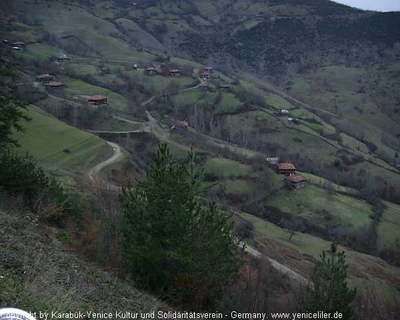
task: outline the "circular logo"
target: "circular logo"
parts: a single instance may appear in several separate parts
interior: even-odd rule
[[[0,309],[0,320],[36,320],[32,315],[25,311],[19,309],[13,308],[3,308],[5,309]]]

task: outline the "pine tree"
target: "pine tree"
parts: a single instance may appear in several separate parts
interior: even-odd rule
[[[4,150],[6,146],[13,145],[18,147],[18,142],[11,137],[13,130],[18,131],[23,131],[24,129],[19,120],[31,120],[25,113],[26,107],[19,101],[15,98],[16,94],[16,90],[15,83],[16,75],[10,67],[6,60],[4,60],[0,55],[0,152]]]
[[[345,251],[337,252],[337,248],[336,244],[331,244],[331,253],[322,252],[321,257],[321,261],[318,262],[313,271],[312,282],[305,296],[300,303],[301,312],[314,312],[321,311],[333,313],[338,312],[342,313],[342,319],[347,320],[353,319],[352,307],[352,303],[356,294],[356,289],[349,289],[347,281],[347,266],[345,260]]]
[[[159,146],[152,165],[143,181],[138,181],[137,187],[134,191],[126,189],[121,197],[124,217],[122,231],[123,236],[122,249],[124,262],[127,270],[137,285],[162,295],[172,302],[187,305],[189,301],[198,303],[213,294],[217,293],[226,279],[237,272],[241,264],[241,259],[237,256],[238,249],[232,234],[233,225],[230,221],[231,216],[219,212],[215,204],[203,205],[199,198],[203,193],[202,182],[203,170],[195,167],[196,155],[190,151],[186,161],[173,161],[166,143]]]

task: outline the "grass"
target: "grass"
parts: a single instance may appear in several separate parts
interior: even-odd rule
[[[221,158],[210,158],[206,160],[204,165],[205,173],[209,173],[219,177],[232,177],[245,176],[251,173],[254,170],[248,165],[242,164],[238,162],[232,160]]]
[[[48,59],[53,58],[59,54],[59,51],[53,47],[50,46],[45,44],[34,43],[29,45],[26,50],[27,56],[36,59],[34,60]]]
[[[250,194],[256,191],[257,189],[253,182],[243,179],[236,179],[232,180],[226,180],[222,183],[225,185],[226,191],[227,193],[234,194]]]
[[[68,89],[76,92],[82,94],[92,95],[97,94],[103,95],[108,97],[112,92],[112,91],[106,88],[95,86],[81,80],[69,78],[67,77],[60,77],[60,78],[66,85]]]
[[[339,185],[329,180],[309,173],[297,171],[297,173],[301,175],[307,179],[307,181],[318,186],[322,187],[331,188],[334,192],[338,192],[350,194],[356,194],[358,190],[356,190]]]
[[[177,95],[172,98],[174,102],[174,103],[179,104],[183,106],[191,105],[197,102],[204,97],[204,93],[199,90],[193,89],[195,90],[189,90],[181,93]]]
[[[396,245],[396,241],[400,241],[400,232],[399,234],[400,226],[400,206],[388,202],[384,202],[385,206],[383,217],[381,221],[378,226],[378,246],[381,250],[386,247],[393,247]]]
[[[69,174],[78,172],[83,173],[106,157],[111,150],[105,141],[91,134],[81,131],[58,120],[49,115],[30,107],[28,114],[33,120],[25,124],[26,133],[16,133],[12,136],[17,139],[21,146],[21,152],[27,151],[35,157],[41,165],[48,169],[67,171]]]
[[[292,108],[291,104],[282,98],[276,95],[272,94],[267,94],[266,96],[265,94],[265,99],[266,103],[276,109],[290,109]]]
[[[2,222],[0,230],[0,298],[2,305],[13,306],[30,311],[48,312],[57,310],[61,312],[67,312],[71,310],[84,312],[98,310],[104,312],[115,312],[115,310],[128,310],[132,312],[153,312],[165,307],[160,301],[138,290],[125,281],[120,280],[110,272],[106,272],[93,264],[88,263],[80,259],[63,248],[62,242],[68,241],[68,235],[63,231],[56,230],[40,223],[37,216],[26,212],[8,199],[0,199],[0,218]]]
[[[269,257],[274,258],[295,269],[306,275],[310,275],[316,261],[323,250],[329,250],[330,246],[330,242],[311,235],[297,232],[289,242],[289,234],[286,230],[247,213],[240,212],[236,214],[241,218],[250,222],[255,226],[254,239],[256,247],[261,249],[268,254]],[[347,259],[345,260],[349,265],[348,272],[350,280],[350,284],[359,288],[364,288],[368,285],[370,285],[378,290],[382,290],[386,293],[395,294],[399,294],[400,288],[396,283],[400,278],[398,269],[388,264],[379,258],[354,251],[345,247],[339,246],[339,250],[345,250]]]
[[[221,114],[234,113],[241,105],[240,101],[238,100],[234,94],[230,93],[223,93],[221,99],[221,100],[215,107],[214,113],[217,114]]]
[[[59,76],[60,80],[66,84],[66,88],[65,90],[64,97],[69,99],[73,96],[77,94],[84,95],[94,95],[98,94],[106,96],[108,99],[108,108],[113,109],[120,111],[127,111],[127,99],[123,96],[108,89],[103,87],[92,85],[79,79],[75,79],[64,76]]]
[[[330,194],[328,191],[313,185],[307,185],[305,188],[294,191],[289,191],[285,190],[280,192],[267,200],[269,205],[277,207],[283,211],[296,215],[304,217],[318,223],[326,223],[331,226],[341,226],[349,230],[355,230],[367,227],[371,224],[370,214],[372,214],[371,207],[368,203],[346,195],[338,194]]]
[[[195,80],[189,77],[178,77],[180,78],[165,77],[160,75],[150,76],[145,75],[142,70],[138,70],[134,71],[126,72],[132,79],[138,82],[146,88],[150,92],[154,94],[160,93],[165,90],[173,91],[187,86],[196,83]]]

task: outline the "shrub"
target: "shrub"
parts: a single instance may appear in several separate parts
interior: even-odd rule
[[[235,236],[236,236],[241,239],[249,239],[253,238],[254,226],[250,221],[245,221],[245,220],[235,224],[233,232]]]
[[[72,194],[65,191],[58,181],[46,174],[43,169],[37,166],[33,158],[27,154],[23,156],[11,151],[6,151],[0,155],[0,190],[15,196],[22,196],[24,204],[28,209],[38,214],[45,220],[61,226],[65,221],[67,216],[74,215],[79,222],[78,216],[82,210],[79,199],[76,194]]]

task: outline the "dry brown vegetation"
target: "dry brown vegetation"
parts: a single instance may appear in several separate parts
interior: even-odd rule
[[[1,195],[0,202],[0,218],[2,226],[0,230],[0,275],[2,276],[0,284],[0,306],[16,307],[31,311],[60,310],[79,310],[83,311],[96,310],[106,311],[127,310],[134,312],[148,312],[165,308],[161,302],[146,294],[135,289],[129,281],[122,281],[110,272],[106,272],[92,264],[85,262],[63,246],[63,242],[67,242],[71,235],[62,230],[57,229],[41,224],[37,216],[25,211],[18,200]],[[93,232],[96,225],[92,225],[88,233]]]

